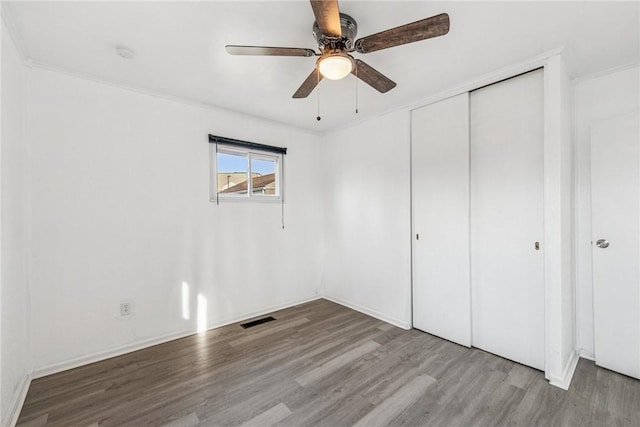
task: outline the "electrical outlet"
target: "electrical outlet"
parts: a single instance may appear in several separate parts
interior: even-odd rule
[[[130,302],[121,302],[120,305],[120,315],[123,316],[127,316],[132,314],[132,303]]]

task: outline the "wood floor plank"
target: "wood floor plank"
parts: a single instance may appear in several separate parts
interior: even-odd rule
[[[110,427],[167,426],[171,427],[256,425],[341,427],[355,425],[454,426],[640,426],[640,381],[603,369],[584,359],[579,361],[570,391],[565,391],[549,385],[541,372],[476,349],[469,349],[416,330],[403,330],[329,301],[321,299],[271,313],[277,320],[245,330],[237,323],[32,381],[17,426],[91,426]]]
[[[183,417],[181,417],[173,421],[163,425],[163,427],[192,427],[200,425],[200,421],[195,413],[191,413]]]
[[[363,344],[339,356],[320,366],[296,378],[296,382],[303,386],[305,386],[328,376],[337,370],[349,363],[378,348],[381,345],[373,341],[368,341]]]
[[[402,412],[411,405],[437,380],[427,375],[420,375],[412,380],[384,401],[356,423],[355,427],[381,427],[387,425]]]
[[[395,328],[395,326],[387,323],[381,324],[383,325],[378,326],[378,330],[379,329],[383,331],[387,331],[391,329]]]
[[[242,427],[270,427],[282,421],[292,413],[287,406],[282,403],[280,403],[248,421],[242,424]]]
[[[20,425],[22,427],[41,427],[47,425],[48,418],[48,414],[44,413],[46,414],[40,415],[32,419],[23,421]]]

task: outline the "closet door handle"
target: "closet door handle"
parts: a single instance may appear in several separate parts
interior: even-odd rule
[[[540,250],[540,244],[537,240],[534,245],[535,249],[536,250]]]

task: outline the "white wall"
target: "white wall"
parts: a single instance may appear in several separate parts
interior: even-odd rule
[[[325,248],[323,282],[325,297],[361,310],[405,328],[411,325],[410,156],[410,116],[408,110],[401,110],[325,135],[322,143],[323,181],[325,192],[324,213]]]
[[[591,177],[590,162],[590,127],[594,122],[640,109],[640,68],[636,66],[621,71],[613,72],[595,77],[578,80],[575,85],[576,177],[576,287],[577,347],[583,357],[594,358],[593,313],[592,252],[591,241],[591,194],[590,181]]]
[[[3,426],[8,424],[23,395],[30,370],[30,356],[28,318],[29,303],[28,299],[26,253],[27,249],[26,180],[26,153],[24,104],[26,100],[26,71],[11,39],[3,24],[2,33],[2,106],[1,181],[1,215],[2,225],[1,270],[1,369],[0,405]]]
[[[207,300],[206,322],[209,327],[312,298],[320,285],[320,250],[321,226],[319,166],[319,137],[270,122],[228,112],[188,105],[34,67],[30,73],[29,134],[32,150],[32,242],[31,278],[34,367],[39,375],[197,329],[198,294]],[[281,204],[221,202],[219,207],[209,201],[209,156],[208,133],[290,148],[285,160],[285,230],[281,225]],[[182,317],[182,282],[189,284],[190,319]],[[132,299],[134,316],[119,317],[119,302]]]

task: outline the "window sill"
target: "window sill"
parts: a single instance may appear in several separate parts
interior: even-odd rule
[[[251,198],[239,197],[220,197],[217,199],[214,197],[209,200],[212,204],[217,202],[222,203],[232,202],[230,203],[252,203],[279,204],[283,202],[282,197],[267,198],[255,197]]]

